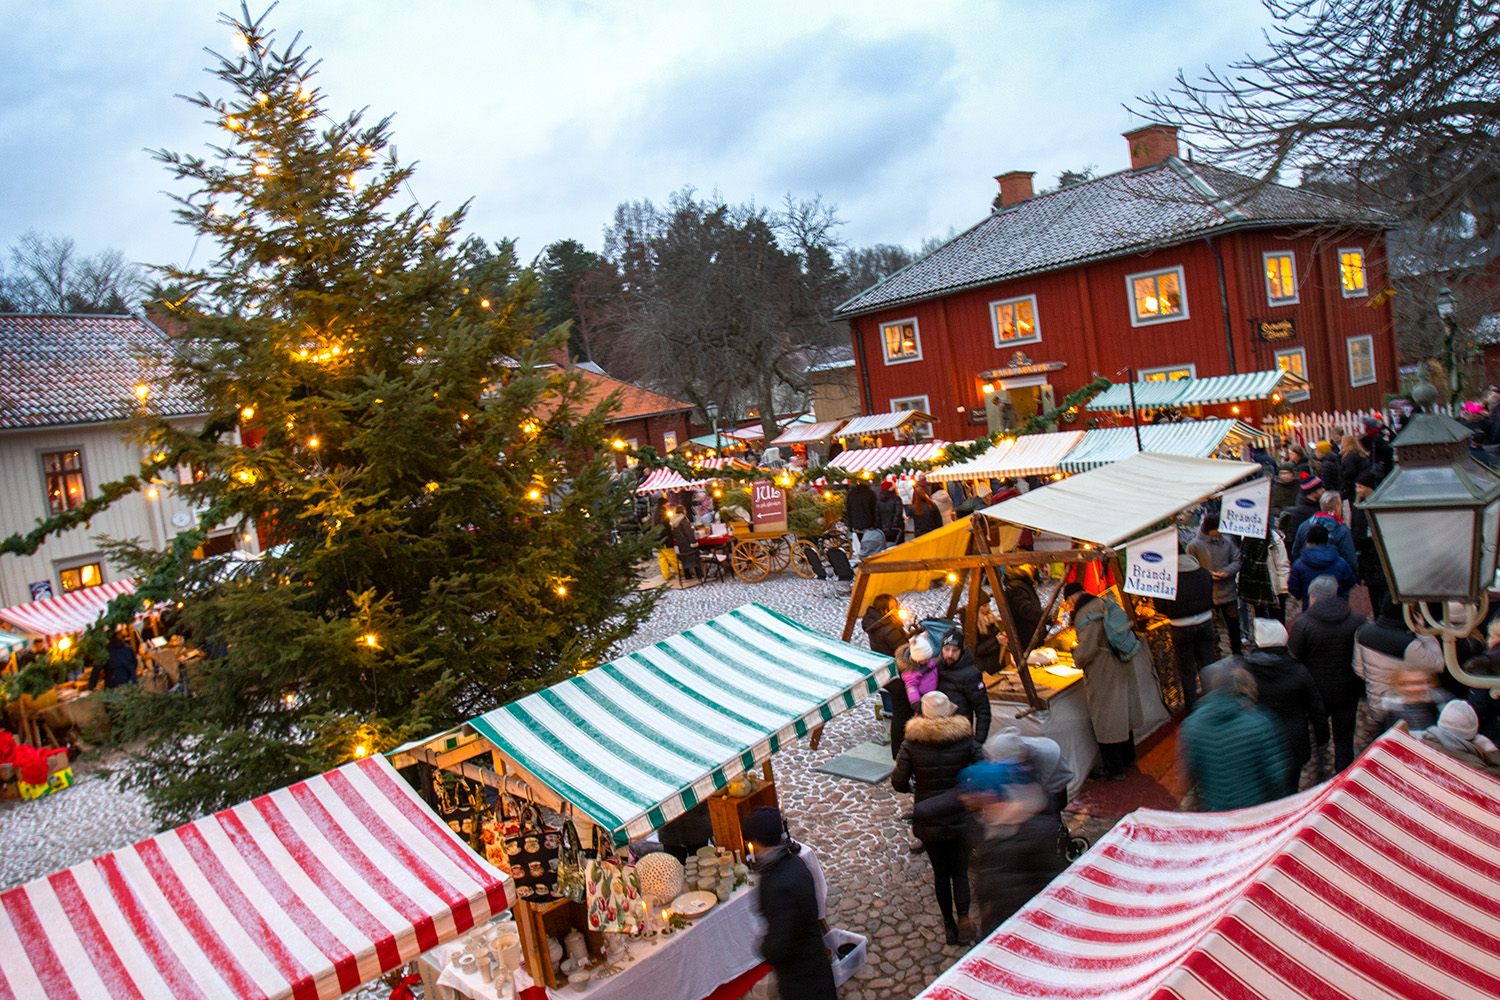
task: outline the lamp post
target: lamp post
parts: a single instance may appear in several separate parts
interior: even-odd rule
[[[711,424],[715,440],[714,456],[717,460],[720,450],[720,442],[718,424],[719,407],[716,403],[711,402],[705,405],[704,411]]]
[[[1454,317],[1456,312],[1456,300],[1449,287],[1444,285],[1439,290],[1435,298],[1435,307],[1446,328],[1444,344],[1445,360],[1449,382],[1449,404],[1456,402],[1459,394],[1459,383],[1456,362],[1455,338],[1457,327]]]
[[[1500,698],[1500,675],[1474,676],[1466,672],[1457,661],[1455,641],[1467,635],[1486,617],[1489,590],[1495,586],[1497,545],[1500,540],[1500,476],[1472,458],[1467,447],[1468,430],[1452,418],[1430,412],[1416,412],[1393,443],[1397,461],[1396,467],[1361,506],[1369,518],[1372,536],[1395,601],[1404,605],[1405,621],[1414,632],[1440,638],[1448,671],[1467,686],[1490,688]],[[1412,391],[1413,401],[1427,411],[1438,397],[1438,389],[1422,382]],[[1442,607],[1441,617],[1433,615],[1429,602]]]

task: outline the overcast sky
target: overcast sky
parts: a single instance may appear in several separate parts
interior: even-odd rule
[[[1129,165],[1122,132],[1141,123],[1121,106],[1143,92],[1169,85],[1178,67],[1196,70],[1258,48],[1269,20],[1257,0],[881,2],[590,2],[284,0],[271,17],[283,44],[299,29],[322,62],[319,79],[334,117],[366,105],[374,117],[392,113],[400,157],[419,160],[415,196],[449,209],[472,197],[468,231],[490,238],[515,237],[527,259],[556,239],[572,237],[596,250],[617,203],[645,198],[660,202],[684,185],[739,201],[778,204],[786,192],[836,203],[848,243],[918,243],[982,219],[997,188],[992,176],[1011,169],[1036,170],[1038,186],[1051,185],[1060,169],[1093,166],[1106,173]],[[200,151],[211,134],[198,113],[173,95],[215,88],[205,47],[229,52],[232,34],[216,22],[226,0],[151,0],[141,3],[0,0],[0,246],[29,229],[72,236],[85,253],[115,246],[142,263],[184,262],[193,249],[193,235],[171,219],[167,175],[146,150]]]

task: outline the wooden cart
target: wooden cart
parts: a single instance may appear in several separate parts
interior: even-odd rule
[[[745,582],[759,582],[772,573],[779,573],[790,567],[800,577],[811,580],[816,574],[808,554],[817,555],[817,546],[811,541],[793,532],[772,530],[757,531],[745,524],[731,524],[732,537],[730,555],[730,564],[737,577]]]

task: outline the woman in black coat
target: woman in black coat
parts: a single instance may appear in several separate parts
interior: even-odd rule
[[[806,863],[797,855],[790,852],[784,836],[780,811],[764,806],[748,816],[743,833],[754,845],[754,866],[758,874],[757,905],[767,929],[760,945],[761,957],[774,969],[780,998],[784,1000],[835,1000],[836,988],[831,965],[824,946],[814,881]]]
[[[1043,619],[1044,612],[1035,587],[1033,569],[1025,565],[1006,569],[1005,590],[1004,596],[1017,632],[1017,645],[1023,648],[1031,641]]]
[[[904,540],[905,530],[905,516],[902,502],[892,483],[887,482],[882,484],[876,504],[878,524],[884,534],[888,545],[898,544]]]
[[[900,605],[894,596],[882,593],[876,596],[863,616],[860,627],[866,633],[871,651],[893,656],[898,648],[907,642],[908,633],[900,617]],[[909,695],[899,672],[894,672],[892,678],[883,688],[892,700],[890,746],[892,757],[896,757],[903,739],[905,727],[912,714]]]
[[[907,723],[906,734],[890,781],[897,792],[911,792],[915,783],[914,835],[922,841],[933,870],[935,891],[949,945],[972,939],[973,925],[969,917],[970,891],[968,874],[967,813],[955,792],[960,771],[983,758],[968,720],[954,713],[952,701],[936,690],[922,697],[922,714]],[[921,809],[927,799],[943,803],[941,808]]]

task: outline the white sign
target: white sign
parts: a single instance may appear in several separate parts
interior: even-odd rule
[[[1270,479],[1264,477],[1224,492],[1221,496],[1221,504],[1219,530],[1225,534],[1262,538],[1266,537],[1269,524],[1269,505]]]
[[[1122,589],[1127,592],[1155,598],[1175,599],[1177,590],[1178,564],[1178,535],[1174,526],[1127,545],[1126,578]]]

